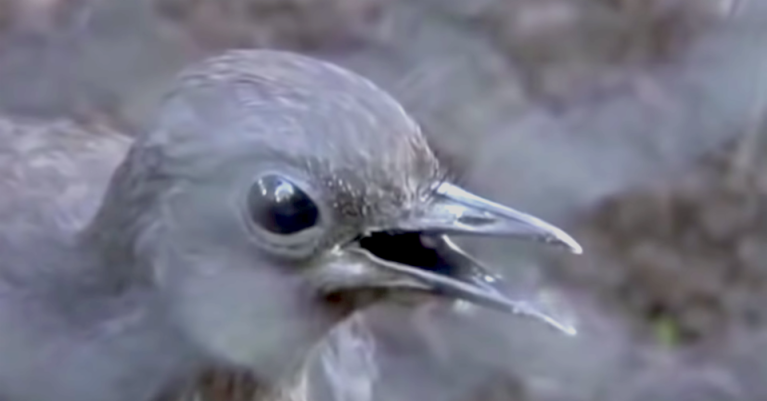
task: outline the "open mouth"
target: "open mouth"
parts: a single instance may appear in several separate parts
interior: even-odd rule
[[[581,247],[568,235],[558,228],[532,216],[478,197],[450,184],[443,184],[438,188],[437,197],[417,213],[392,227],[373,231],[344,246],[335,248],[323,262],[324,268],[316,281],[329,301],[355,309],[363,308],[376,301],[427,296],[466,301],[482,307],[534,318],[566,334],[575,334],[575,330],[540,311],[527,302],[508,298],[506,284],[502,278],[486,269],[480,262],[465,252],[450,239],[449,235],[488,235],[526,239],[566,248],[575,253],[581,253]]]
[[[575,329],[538,310],[528,303],[509,299],[505,294],[504,281],[501,277],[490,272],[477,261],[464,252],[445,235],[434,235],[416,232],[375,232],[360,238],[348,247],[350,252],[359,254],[380,266],[385,266],[384,272],[389,273],[393,270],[395,274],[389,276],[389,282],[380,276],[370,279],[368,283],[360,282],[325,293],[325,300],[346,314],[363,309],[377,302],[393,302],[409,304],[417,304],[426,300],[442,299],[448,301],[467,301],[482,307],[534,318],[566,334],[575,334]]]
[[[456,268],[432,246],[434,241],[425,234],[411,232],[375,232],[358,238],[355,242],[356,246],[383,260],[428,271],[447,276],[451,276]],[[442,295],[426,287],[419,286],[399,287],[381,286],[373,284],[369,286],[361,286],[325,293],[325,300],[338,307],[342,307],[348,311],[359,310],[380,301],[399,301],[416,303],[423,298],[431,298]]]
[[[445,255],[440,254],[436,246],[436,239],[428,235],[415,232],[392,233],[388,232],[377,232],[364,236],[358,240],[360,247],[381,259],[396,263],[413,267],[448,276],[452,276],[457,267],[449,262]]]

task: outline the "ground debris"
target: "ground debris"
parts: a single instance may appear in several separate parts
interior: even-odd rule
[[[693,343],[716,338],[733,328],[763,329],[767,320],[767,308],[762,307],[767,299],[767,187],[767,163],[758,164],[735,180],[731,179],[732,151],[704,160],[692,170],[661,181],[651,186],[626,192],[605,201],[583,220],[576,232],[576,236],[588,251],[584,258],[567,258],[555,275],[569,285],[592,294],[603,305],[629,319],[641,333],[653,335],[663,343]]]

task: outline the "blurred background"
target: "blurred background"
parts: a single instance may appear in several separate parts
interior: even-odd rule
[[[584,256],[565,255],[525,244],[488,242],[464,244],[513,282],[519,297],[578,325],[579,336],[567,337],[524,319],[500,319],[489,312],[399,311],[396,305],[378,307],[359,318],[373,343],[356,344],[341,329],[315,364],[319,376],[315,399],[355,400],[523,401],[527,400],[650,401],[767,400],[767,90],[767,0],[0,0],[0,113],[11,119],[108,126],[133,136],[149,119],[170,78],[184,65],[231,47],[266,47],[298,51],[341,64],[368,77],[395,95],[422,124],[434,147],[463,185],[485,196],[550,220],[571,232],[585,247]]]

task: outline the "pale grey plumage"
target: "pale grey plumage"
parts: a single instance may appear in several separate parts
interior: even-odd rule
[[[95,213],[112,171],[128,149],[129,139],[103,127],[81,125],[67,121],[40,122],[3,119],[0,123],[0,192],[0,255],[0,354],[0,398],[9,400],[80,399],[103,399],[105,394],[117,394],[115,400],[146,398],[146,392],[167,386],[179,370],[170,365],[186,366],[185,358],[169,358],[161,355],[162,350],[174,348],[178,342],[158,335],[155,329],[163,326],[162,320],[140,314],[132,314],[139,292],[116,296],[123,279],[117,272],[96,263],[73,247],[75,233],[83,228]],[[143,348],[154,349],[158,356],[149,359],[150,352],[142,352],[134,358],[124,358]],[[140,371],[142,375],[131,378],[126,371]],[[116,366],[114,360],[125,360],[124,366]],[[113,348],[109,344],[113,339],[121,344]],[[134,380],[145,383],[136,387]]]
[[[393,99],[366,80],[336,66],[288,53],[269,51],[233,51],[196,65],[183,73],[158,112],[156,122],[128,148],[127,138],[68,128],[59,132],[47,126],[26,135],[6,123],[0,150],[0,188],[8,193],[0,198],[0,253],[0,399],[11,401],[131,401],[155,399],[167,389],[191,380],[200,367],[212,364],[246,367],[267,382],[285,377],[301,365],[305,354],[346,312],[322,300],[328,293],[368,287],[433,291],[537,317],[543,317],[503,297],[491,276],[442,236],[443,232],[506,234],[560,243],[579,253],[579,245],[560,230],[534,218],[474,196],[443,182],[444,174],[416,124]],[[264,174],[278,174],[306,193],[320,213],[317,223],[289,236],[267,233],[249,213],[244,194]],[[362,240],[379,231],[423,233],[430,236],[439,257],[428,266],[408,265],[412,258],[362,244]],[[107,185],[108,178],[122,156],[124,160]]]

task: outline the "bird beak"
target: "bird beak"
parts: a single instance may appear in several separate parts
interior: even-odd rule
[[[336,248],[316,271],[319,275],[315,281],[321,283],[325,291],[335,292],[373,288],[384,288],[390,290],[416,290],[473,303],[480,306],[534,318],[570,335],[575,334],[575,329],[538,310],[527,302],[511,300],[505,293],[504,280],[484,267],[450,240],[448,234],[478,236],[503,236],[551,244],[577,254],[582,252],[581,246],[561,229],[532,216],[482,198],[451,184],[442,183],[436,189],[436,195],[422,209],[392,226],[374,232],[346,246]]]
[[[582,254],[582,248],[573,238],[562,230],[542,220],[530,215],[480,197],[452,184],[442,182],[435,190],[436,196],[426,207],[398,225],[397,229],[407,231],[429,233],[515,237],[521,239],[541,242],[564,248],[575,254]]]

